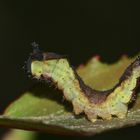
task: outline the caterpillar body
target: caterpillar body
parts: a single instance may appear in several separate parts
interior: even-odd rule
[[[36,47],[33,52],[30,56],[27,63],[27,68],[28,70],[34,78],[47,81],[50,81],[55,84],[58,88],[62,90],[64,95],[66,99],[72,103],[74,112],[77,115],[83,112],[85,113],[87,117],[91,122],[95,122],[98,118],[99,117],[103,119],[104,120],[111,120],[113,116],[117,116],[118,118],[122,118],[126,117],[128,110],[128,104],[131,102],[135,95],[135,91],[139,81],[140,77],[140,57],[136,57],[138,58],[131,64],[127,67],[123,74],[120,78],[119,83],[116,84],[112,89],[104,91],[98,91],[93,89],[84,83],[84,82],[70,64],[66,57],[53,53],[45,52],[47,53],[45,53],[41,51]]]

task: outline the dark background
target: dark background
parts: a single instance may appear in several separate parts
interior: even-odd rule
[[[139,42],[140,34],[140,12],[139,3],[134,2],[106,0],[90,1],[86,0],[74,1],[69,0],[57,1],[52,0],[40,1],[31,0],[17,1],[13,0],[9,1],[1,1],[0,2],[0,80],[1,84],[0,101],[0,113],[7,106],[9,102],[13,101],[31,82],[27,77],[27,76],[22,69],[22,67],[29,54],[32,50],[30,43],[34,41],[40,44],[40,48],[43,50],[55,52],[62,54],[68,54],[73,65],[76,66],[87,61],[92,56],[97,54],[101,55],[102,61],[110,63],[116,61],[121,55],[126,54],[133,56],[140,52],[140,40]],[[139,126],[136,127],[107,133],[93,139],[112,138],[119,138],[124,137],[128,139],[133,137],[135,139],[138,135]],[[58,136],[48,135],[49,138],[55,138]],[[4,132],[4,129],[0,128],[0,132]]]

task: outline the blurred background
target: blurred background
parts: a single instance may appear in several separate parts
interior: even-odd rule
[[[20,1],[16,0],[8,1],[1,0],[0,3],[0,67],[1,81],[0,104],[0,112],[2,113],[4,108],[12,101],[18,97],[22,92],[31,82],[22,69],[24,62],[28,57],[30,52],[32,51],[31,42],[35,41],[40,44],[40,48],[43,50],[55,52],[68,55],[72,63],[75,67],[82,63],[84,63],[94,55],[100,54],[101,60],[108,63],[112,63],[119,59],[122,55],[126,54],[130,56],[134,56],[140,52],[140,23],[139,16],[140,14],[139,3],[134,2],[106,0],[90,1],[86,0],[72,1],[69,0],[57,1],[52,0],[48,1],[42,1],[28,0]],[[111,139],[112,137],[116,138],[123,137],[129,139],[138,137],[140,126],[106,133],[93,138],[98,139],[106,138]],[[45,135],[49,138],[59,138],[64,139],[68,137],[43,134],[39,134],[42,136]],[[1,135],[5,133],[5,129],[0,128]]]

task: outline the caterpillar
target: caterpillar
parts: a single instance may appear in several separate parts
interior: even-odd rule
[[[91,122],[95,122],[98,118],[102,118],[104,120],[110,120],[115,116],[119,118],[125,118],[127,114],[128,110],[128,106],[134,98],[136,94],[135,92],[139,82],[140,76],[140,57],[137,57],[135,61],[130,64],[126,69],[120,78],[119,82],[115,85],[112,89],[104,91],[98,91],[94,89],[93,89],[84,83],[84,82],[80,77],[75,70],[70,64],[66,57],[54,53],[48,52],[41,52],[37,45],[33,50],[33,52],[31,53],[26,66],[29,73],[35,78],[40,80],[44,80],[48,82],[50,82],[56,85],[63,93],[65,98],[72,103],[74,112],[77,115],[81,113],[85,113],[87,117]]]

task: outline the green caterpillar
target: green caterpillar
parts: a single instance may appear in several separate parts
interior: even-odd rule
[[[72,102],[73,106],[74,113],[77,114],[84,112],[88,118],[91,122],[95,122],[99,116],[101,118],[104,120],[111,120],[113,115],[119,117],[117,118],[122,118],[126,117],[128,110],[128,104],[131,102],[135,95],[135,91],[139,81],[140,75],[140,57],[137,57],[137,58],[132,64],[128,66],[124,73],[121,77],[118,84],[115,85],[112,89],[105,91],[98,91],[93,89],[86,85],[73,68],[65,57],[54,53],[45,52],[47,53],[45,53],[41,51],[36,47],[33,52],[30,56],[28,60],[27,67],[28,70],[34,78],[47,81],[51,81],[52,83],[56,84],[57,87],[62,90],[65,97],[68,101]]]

